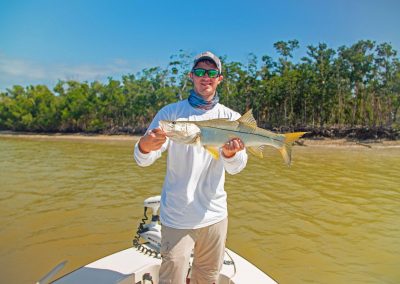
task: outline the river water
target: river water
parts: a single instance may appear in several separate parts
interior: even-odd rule
[[[276,150],[271,149],[270,158],[262,160],[251,156],[245,170],[236,176],[227,176],[226,188],[229,205],[229,220],[228,247],[252,262],[280,283],[400,283],[400,147],[352,147],[313,147],[294,147],[293,166],[287,169]],[[66,273],[106,255],[130,247],[139,220],[143,213],[143,199],[159,194],[165,171],[165,157],[149,168],[139,168],[132,159],[133,141],[117,141],[38,139],[0,137],[0,283],[34,283],[62,260],[69,260],[62,272]]]

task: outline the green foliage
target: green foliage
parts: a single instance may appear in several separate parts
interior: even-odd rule
[[[261,61],[253,54],[249,54],[247,63],[228,61],[226,56],[222,56],[224,78],[218,90],[222,103],[242,113],[252,108],[255,116],[261,126],[272,128],[336,127],[359,126],[368,128],[381,127],[398,127],[400,123],[399,111],[400,107],[400,64],[397,53],[389,43],[378,44],[369,40],[359,41],[349,47],[343,46],[334,50],[323,43],[308,46],[306,56],[296,63],[292,61],[294,51],[299,48],[299,42],[294,40],[276,42],[274,46],[279,56],[275,62],[270,55],[261,56]],[[171,56],[171,61],[165,69],[158,67],[146,69],[135,75],[130,74],[122,76],[121,81],[109,77],[106,83],[96,82],[59,81],[52,91],[42,85],[24,87],[14,86],[0,94],[0,129],[20,131],[103,132],[111,133],[122,132],[141,132],[145,130],[158,110],[164,106],[175,101],[180,97],[186,98],[191,85],[188,75],[192,62],[193,54],[187,54],[181,50],[179,54]]]

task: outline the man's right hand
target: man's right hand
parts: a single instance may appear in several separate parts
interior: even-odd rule
[[[140,139],[138,144],[139,148],[139,149],[142,153],[146,154],[152,151],[159,150],[166,140],[166,133],[162,130],[160,128],[156,128],[151,130]]]

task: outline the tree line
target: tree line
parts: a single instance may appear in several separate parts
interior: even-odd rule
[[[293,56],[300,43],[296,40],[275,42],[274,47],[279,55],[275,61],[269,54],[259,58],[253,54],[249,54],[247,63],[228,61],[226,56],[222,58],[224,80],[219,87],[220,102],[241,113],[252,108],[255,117],[261,127],[278,130],[310,130],[314,133],[331,129],[367,129],[376,131],[382,129],[389,131],[397,138],[400,125],[399,111],[400,105],[400,62],[395,49],[388,43],[379,43],[369,40],[361,40],[350,46],[341,46],[335,50],[322,43],[307,46],[306,55],[294,63]],[[157,67],[144,69],[136,75],[130,74],[122,76],[119,81],[109,77],[106,83],[98,82],[59,81],[51,91],[46,85],[33,85],[25,87],[16,85],[0,93],[0,130],[43,132],[133,133],[143,133],[158,110],[165,105],[186,97],[192,85],[187,75],[190,70],[193,56],[182,51],[170,57],[170,62],[166,68]]]

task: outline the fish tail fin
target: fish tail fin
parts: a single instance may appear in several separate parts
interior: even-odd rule
[[[293,133],[288,133],[284,134],[285,138],[284,143],[287,144],[291,144],[300,138],[305,134],[308,132],[295,132]]]
[[[285,162],[289,167],[291,163],[291,158],[292,144],[307,132],[296,132],[294,133],[290,133],[284,134],[285,138],[282,147],[278,149],[280,152]]]

